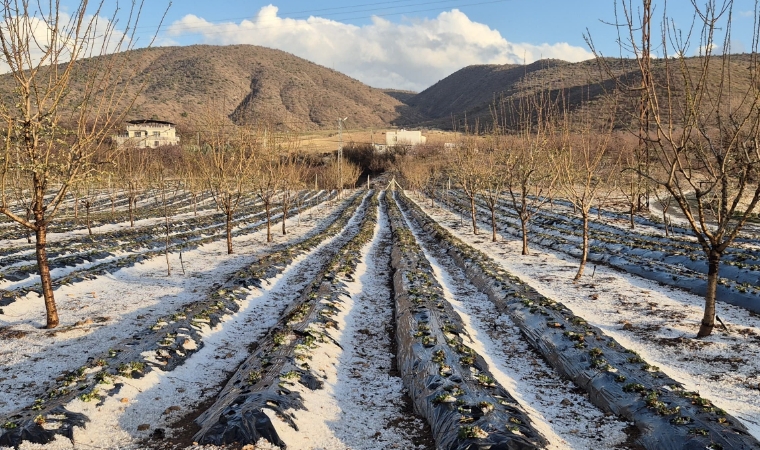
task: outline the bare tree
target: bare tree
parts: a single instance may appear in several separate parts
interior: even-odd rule
[[[283,165],[281,166],[282,190],[281,195],[282,225],[282,234],[287,235],[286,222],[288,217],[288,213],[290,209],[299,197],[298,192],[305,186],[306,166],[300,163],[295,156],[291,154],[286,156]]]
[[[88,163],[97,149],[105,144],[114,126],[122,121],[136,95],[128,80],[132,79],[129,72],[135,67],[128,53],[93,59],[84,64],[81,59],[111,52],[127,50],[133,45],[132,35],[120,33],[115,27],[115,12],[110,21],[103,19],[103,2],[97,3],[88,11],[88,0],[82,0],[67,14],[63,14],[59,1],[37,2],[26,0],[2,0],[0,4],[2,19],[0,26],[0,62],[7,67],[12,85],[9,95],[0,107],[0,121],[5,127],[1,153],[0,212],[35,233],[37,261],[46,311],[46,328],[55,328],[59,323],[46,249],[48,225],[56,216],[68,190],[74,182],[87,175]],[[10,205],[8,183],[13,171],[18,171],[23,178],[31,180],[27,192],[33,216],[31,220],[13,210]],[[141,5],[132,3],[131,13],[119,23],[126,30],[133,30]],[[20,162],[13,159],[14,155],[21,155]]]
[[[207,107],[198,122],[207,130],[203,133],[202,147],[205,151],[197,160],[200,164],[200,170],[208,184],[213,198],[217,206],[225,215],[227,250],[228,254],[233,254],[232,235],[232,223],[235,212],[238,210],[242,196],[251,183],[255,168],[257,139],[259,134],[252,129],[238,127],[232,124],[224,112],[224,108],[214,102],[208,102]]]
[[[468,198],[470,203],[470,211],[472,222],[473,234],[478,235],[476,207],[476,199],[484,187],[487,176],[482,155],[479,151],[477,144],[477,136],[469,135],[464,138],[451,159],[449,163],[449,167],[454,179]]]
[[[117,156],[117,172],[126,192],[127,196],[130,227],[134,227],[135,215],[135,211],[137,207],[137,199],[144,186],[149,163],[149,154],[145,149],[131,148],[126,148]]]
[[[559,129],[559,120],[562,113],[562,96],[552,97],[549,89],[543,89],[536,93],[522,96],[517,103],[507,102],[503,98],[492,109],[496,145],[507,151],[504,163],[504,177],[506,188],[509,194],[509,205],[518,217],[521,225],[522,255],[529,255],[528,236],[528,226],[531,220],[549,200],[559,174],[547,164],[551,156],[552,147],[555,143]],[[506,133],[511,127],[514,131],[512,137]]]
[[[733,0],[707,0],[701,5],[691,1],[696,25],[684,33],[663,10],[661,45],[662,58],[653,61],[648,56],[649,37],[640,44],[636,34],[642,27],[633,17],[631,0],[623,3],[627,28],[629,32],[626,48],[634,55],[643,78],[642,87],[650,129],[643,137],[653,165],[661,170],[640,171],[650,182],[668,192],[681,211],[707,258],[708,274],[703,318],[697,337],[709,336],[715,325],[716,299],[721,259],[727,248],[732,245],[760,200],[760,78],[758,60],[758,44],[760,40],[760,24],[757,1],[754,7],[754,24],[751,34],[741,40],[752,44],[746,55],[731,55]],[[695,57],[685,56],[697,52]]]
[[[266,217],[267,229],[267,242],[272,242],[271,221],[272,207],[282,182],[282,166],[283,162],[278,147],[278,136],[270,129],[266,129],[263,134],[263,138],[259,148],[259,154],[255,171],[255,190],[258,197],[264,205]]]
[[[485,154],[482,161],[484,168],[483,172],[484,176],[484,180],[481,195],[485,202],[490,212],[492,233],[492,242],[497,242],[497,231],[496,210],[503,193],[507,180],[505,176],[504,163],[507,157],[506,148],[496,145],[493,149]]]
[[[558,150],[552,156],[554,169],[559,174],[558,187],[565,198],[571,202],[582,218],[582,244],[579,268],[574,278],[577,282],[582,277],[587,260],[589,247],[589,222],[590,210],[609,187],[609,181],[617,175],[618,160],[611,152],[610,142],[614,113],[614,105],[610,105],[610,109],[607,113],[609,118],[605,123],[596,123],[585,113],[580,113],[579,123],[574,125],[566,122],[565,131]]]
[[[630,145],[621,138],[622,144],[617,147],[620,154],[621,169],[619,179],[617,184],[619,192],[623,195],[629,215],[630,226],[631,230],[635,230],[635,216],[636,212],[641,206],[641,196],[645,191],[645,183],[646,179],[641,175],[643,169],[648,171],[648,168],[642,168],[641,163],[641,156],[636,147]]]

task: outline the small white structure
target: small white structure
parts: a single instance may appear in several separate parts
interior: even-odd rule
[[[409,131],[404,129],[397,131],[390,131],[386,133],[386,146],[392,146],[407,145],[412,146],[426,143],[426,137],[421,135],[421,131]]]
[[[127,131],[125,134],[114,136],[114,140],[119,147],[126,145],[135,148],[155,148],[168,145],[178,145],[180,141],[179,137],[176,133],[175,124],[170,122],[150,119],[137,120],[127,121]]]

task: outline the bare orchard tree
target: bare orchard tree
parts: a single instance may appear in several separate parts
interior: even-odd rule
[[[306,167],[299,161],[295,155],[290,154],[284,157],[284,161],[281,170],[282,179],[280,200],[282,215],[282,234],[287,235],[286,224],[289,211],[297,201],[299,195],[299,191],[305,187]]]
[[[476,204],[476,199],[484,188],[487,176],[485,164],[483,156],[478,147],[477,136],[469,135],[462,140],[461,144],[453,154],[449,162],[449,169],[455,182],[460,186],[470,202],[470,211],[472,222],[473,234],[478,235]]]
[[[245,191],[250,185],[255,172],[256,152],[258,134],[255,130],[234,126],[224,113],[224,108],[210,101],[207,108],[199,119],[198,124],[204,127],[201,153],[197,159],[202,174],[207,183],[215,203],[225,216],[227,250],[228,254],[233,254],[232,235],[232,221]]]
[[[552,153],[553,168],[558,174],[558,187],[561,193],[574,207],[580,214],[582,221],[582,239],[581,256],[578,270],[573,280],[577,281],[582,277],[587,260],[589,248],[589,221],[591,208],[596,205],[599,197],[606,194],[605,190],[609,189],[610,180],[617,176],[618,159],[611,150],[610,142],[614,113],[614,104],[609,106],[607,123],[597,123],[584,112],[577,113],[580,117],[577,123],[573,124],[566,121],[565,131],[557,149]]]
[[[659,47],[663,57],[653,61],[647,54],[648,42],[639,43],[637,34],[642,27],[632,15],[633,9],[630,0],[623,3],[627,27],[629,31],[626,47],[636,58],[642,77],[650,131],[643,137],[651,159],[652,171],[640,171],[656,187],[664,189],[678,206],[707,258],[708,272],[703,318],[697,336],[702,337],[710,335],[715,325],[717,287],[722,256],[734,242],[760,200],[760,66],[758,58],[758,44],[760,40],[760,17],[756,1],[753,12],[755,20],[751,33],[741,38],[742,42],[751,42],[751,48],[743,55],[731,55],[734,2],[730,0],[691,1],[696,25],[685,32],[679,30],[672,19],[663,11],[662,33]]]
[[[130,227],[134,227],[135,216],[135,212],[137,208],[137,199],[144,188],[149,162],[149,155],[147,149],[131,148],[125,148],[117,157],[117,173],[127,195],[129,217],[130,223]]]
[[[562,106],[562,96],[552,97],[549,90],[542,90],[537,93],[523,96],[517,103],[506,103],[503,98],[492,110],[495,127],[495,138],[498,146],[506,151],[503,175],[509,197],[509,205],[520,220],[522,244],[522,255],[529,255],[528,225],[535,215],[548,203],[557,180],[558,172],[552,169],[547,163],[550,159],[553,144],[557,138]],[[512,135],[506,134],[509,128],[513,129]]]
[[[47,254],[47,231],[73,183],[88,175],[88,162],[109,137],[114,126],[122,122],[136,96],[136,89],[128,83],[135,66],[129,53],[83,61],[84,58],[131,49],[133,36],[116,31],[116,13],[108,20],[104,19],[103,2],[95,3],[88,11],[89,1],[82,0],[64,15],[59,1],[1,0],[0,5],[0,65],[9,72],[9,86],[0,106],[0,122],[4,127],[0,152],[0,212],[35,233],[37,261],[46,311],[46,328],[55,328],[59,323]],[[30,181],[25,192],[32,211],[32,219],[13,209],[10,200],[12,190],[8,185],[14,171]],[[142,4],[131,4],[131,13],[118,23],[131,34]]]
[[[278,135],[269,128],[263,134],[259,147],[259,154],[255,168],[255,192],[263,204],[265,209],[267,229],[267,242],[272,242],[271,220],[272,208],[283,181],[282,176],[282,170],[283,162],[278,145]]]
[[[481,195],[485,202],[490,212],[492,233],[492,242],[497,242],[497,229],[496,210],[504,192],[504,188],[507,182],[505,175],[504,164],[506,160],[507,156],[506,148],[499,146],[497,140],[493,148],[484,155],[482,162],[484,166],[484,181]]]
[[[400,157],[396,163],[397,170],[400,174],[404,182],[407,189],[417,193],[417,196],[420,197],[423,187],[427,184],[430,173],[427,167],[426,161],[411,154],[407,154]]]
[[[618,147],[621,166],[620,175],[617,184],[618,190],[623,196],[629,215],[630,229],[635,230],[635,215],[637,210],[641,204],[641,193],[645,191],[644,183],[646,179],[640,175],[639,169],[641,165],[640,155],[636,146],[631,145],[622,138],[617,141],[621,143]]]

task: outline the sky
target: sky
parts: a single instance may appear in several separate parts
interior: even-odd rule
[[[463,67],[475,64],[513,64],[530,63],[543,58],[579,61],[594,57],[583,35],[590,35],[598,51],[609,56],[619,56],[618,31],[611,23],[615,22],[615,2],[611,0],[353,0],[339,3],[322,0],[282,0],[278,2],[241,0],[196,1],[182,0],[148,0],[143,8],[137,28],[138,47],[147,45],[155,34],[154,46],[205,44],[217,45],[252,44],[279,49],[346,74],[374,87],[421,91]],[[751,47],[755,13],[753,0],[735,0],[733,13],[732,50],[742,52]],[[687,31],[692,22],[693,10],[690,0],[671,0],[667,5],[667,14],[676,26]],[[654,40],[660,41],[659,23],[665,9],[664,1],[654,0],[656,22],[653,26]],[[688,49],[695,54],[700,49],[696,36]],[[104,11],[112,11],[114,1],[105,1]],[[64,0],[64,6],[73,7],[80,2]],[[618,2],[618,14],[622,21],[621,6]],[[640,0],[632,0],[635,10]]]

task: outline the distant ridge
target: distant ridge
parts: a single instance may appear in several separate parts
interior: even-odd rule
[[[132,50],[128,57],[137,74],[132,81],[135,86],[146,83],[128,118],[137,119],[154,117],[182,124],[188,123],[212,100],[223,106],[224,112],[235,122],[241,124],[264,120],[279,127],[296,130],[310,130],[336,127],[338,117],[348,117],[347,125],[353,128],[388,127],[399,117],[406,105],[379,89],[370,87],[343,74],[282,51],[258,46],[246,45],[221,46],[194,45],[182,47],[160,47]],[[10,89],[10,75],[1,75],[0,80],[0,95],[6,96]],[[82,61],[82,70],[102,60],[113,56],[109,55]],[[73,85],[71,92],[76,96],[77,86]]]

